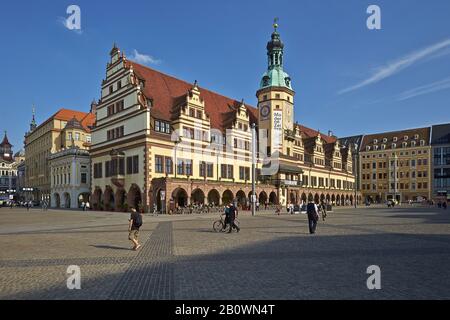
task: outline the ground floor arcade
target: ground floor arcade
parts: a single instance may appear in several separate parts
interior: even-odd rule
[[[251,204],[252,188],[251,184],[235,183],[231,182],[159,178],[151,181],[148,193],[143,192],[137,185],[133,184],[128,190],[111,185],[103,188],[95,187],[91,196],[91,205],[94,210],[115,211],[127,211],[131,208],[136,208],[142,211],[150,212],[156,209],[161,212],[172,212],[178,208],[194,205],[220,206],[233,203],[242,209],[249,209]],[[337,206],[354,205],[355,193],[351,190],[318,189],[297,187],[281,187],[268,184],[256,184],[256,200],[262,208],[267,206],[276,205],[302,204],[311,200],[317,203],[322,202]],[[357,196],[357,202],[361,202],[361,197]]]

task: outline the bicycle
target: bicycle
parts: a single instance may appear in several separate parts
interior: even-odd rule
[[[229,232],[231,227],[231,223],[227,223],[225,227],[225,215],[223,214],[220,215],[220,220],[216,220],[213,224],[213,230],[216,232]],[[235,219],[234,221],[235,225],[239,227],[240,223],[238,219]]]

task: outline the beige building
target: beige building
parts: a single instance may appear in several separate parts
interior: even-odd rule
[[[155,206],[166,212],[190,204],[222,204],[236,202],[243,207],[248,207],[251,191],[252,141],[252,125],[256,126],[259,151],[257,155],[258,181],[256,188],[257,199],[260,203],[287,204],[305,202],[308,198],[342,205],[354,202],[354,177],[352,173],[352,155],[349,149],[341,146],[335,136],[322,134],[294,122],[294,92],[290,78],[283,70],[283,44],[276,29],[267,47],[268,67],[257,92],[258,104],[257,109],[244,102],[228,98],[199,86],[197,82],[192,83],[186,82],[131,61],[114,44],[106,71],[106,79],[102,81],[101,97],[96,112],[96,125],[92,132],[91,160],[92,164],[92,204],[95,209],[123,211],[136,206],[148,211]]]
[[[365,135],[362,142],[359,155],[360,159],[360,171],[361,191],[364,198],[372,202],[383,202],[390,199],[396,199],[400,202],[417,201],[427,200],[431,198],[431,162],[430,127],[421,128]]]
[[[88,149],[91,143],[91,137],[90,128],[94,125],[95,117],[93,113],[88,113],[65,109],[61,109],[53,115],[39,126],[36,125],[34,114],[30,127],[30,131],[25,134],[25,151],[26,155],[25,166],[25,188],[33,188],[33,199],[50,203],[51,197],[51,191],[52,173],[49,160],[52,155],[68,148],[75,147],[81,149]],[[68,125],[74,118],[83,128],[74,128]]]

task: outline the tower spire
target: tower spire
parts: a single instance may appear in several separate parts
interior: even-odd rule
[[[277,16],[276,18],[275,16],[273,25],[274,29],[274,32],[277,32],[279,18]]]
[[[30,125],[30,132],[34,131],[36,128],[37,127],[36,122],[35,116],[36,110],[35,112],[35,107],[33,104],[32,109],[32,119]]]
[[[279,20],[276,16],[273,21],[273,27],[274,29],[271,35],[271,39],[268,42],[266,47],[267,51],[267,58],[268,63],[267,70],[263,76],[261,81],[260,88],[273,87],[284,87],[292,90],[291,81],[290,77],[284,70],[284,44],[280,37],[280,35],[278,32],[279,24]]]

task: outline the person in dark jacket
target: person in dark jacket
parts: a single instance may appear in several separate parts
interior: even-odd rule
[[[307,210],[308,222],[309,230],[310,234],[314,234],[316,231],[317,224],[319,217],[318,208],[316,204],[315,204],[311,199],[307,205]]]
[[[237,209],[233,204],[230,208],[230,219],[229,217],[230,228],[228,233],[231,233],[233,229],[233,228],[237,230],[238,233],[240,230],[240,228],[236,225],[235,221],[237,217],[238,213],[238,211]]]
[[[139,244],[139,239],[138,241],[140,227],[142,226],[142,217],[141,213],[137,212],[136,209],[132,208],[130,217],[129,222],[128,230],[129,234],[129,239],[133,244],[133,250],[137,251],[140,247],[141,249],[141,244]]]

